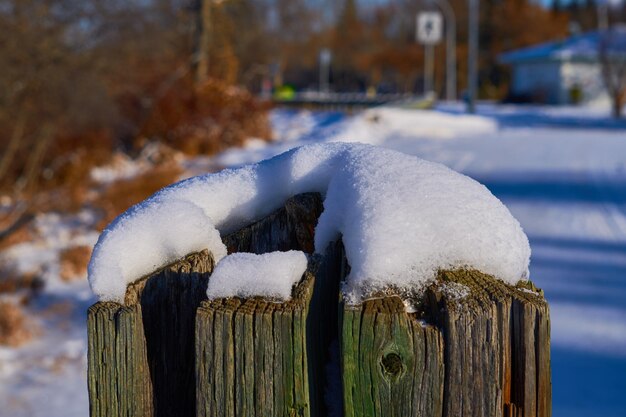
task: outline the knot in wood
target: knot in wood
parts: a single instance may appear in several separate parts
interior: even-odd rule
[[[394,353],[389,353],[383,357],[381,361],[384,371],[392,376],[398,376],[402,370],[402,358],[398,354]]]

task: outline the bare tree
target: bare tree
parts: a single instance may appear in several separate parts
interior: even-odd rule
[[[620,118],[622,115],[622,109],[626,103],[626,29],[622,28],[614,28],[601,34],[600,47],[599,55],[602,67],[602,73],[603,81],[612,102],[612,113],[615,118]]]

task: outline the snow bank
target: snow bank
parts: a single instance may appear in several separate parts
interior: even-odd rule
[[[324,135],[326,141],[355,142],[367,137],[367,144],[380,145],[389,141],[399,142],[408,141],[415,141],[416,139],[445,140],[456,138],[461,135],[465,137],[482,136],[498,132],[498,124],[494,119],[478,115],[456,114],[449,114],[432,110],[425,110],[417,111],[410,109],[387,107],[381,107],[368,110],[356,117],[348,119],[341,128],[335,127]]]
[[[260,296],[283,301],[290,299],[293,285],[300,281],[307,267],[307,257],[302,251],[290,251],[286,252],[273,252],[260,255],[249,253],[235,253],[227,256],[218,263],[210,278],[207,290],[208,299],[233,297],[235,296],[243,298],[255,296]]]
[[[220,233],[228,233],[267,215],[282,205],[291,196],[305,192],[320,192],[325,195],[324,209],[317,226],[315,240],[316,251],[323,252],[328,243],[342,236],[351,270],[345,289],[348,299],[357,303],[371,291],[390,286],[419,286],[433,278],[437,270],[443,268],[471,267],[493,275],[509,283],[514,283],[527,276],[530,251],[527,239],[520,226],[503,204],[482,185],[441,165],[393,151],[361,144],[329,143],[300,147],[257,164],[192,178],[167,187],[121,216],[104,231],[95,247],[89,269],[91,287],[102,300],[122,301],[127,284],[189,253],[208,248],[218,261],[227,253],[219,237]]]
[[[365,143],[395,149],[407,153],[423,152],[424,144],[442,143],[463,137],[463,143],[473,145],[475,139],[491,137],[499,132],[498,121],[493,117],[442,112],[431,110],[417,110],[387,106],[383,106],[364,111],[352,117],[346,117],[336,112],[315,112],[278,109],[272,111],[272,120],[274,141],[261,143],[254,141],[248,147],[228,149],[213,158],[214,167],[237,167],[273,157],[299,145],[323,142]]]

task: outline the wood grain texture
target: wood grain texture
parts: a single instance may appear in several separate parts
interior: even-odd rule
[[[436,281],[415,301],[419,311],[407,314],[400,298],[391,294],[367,301],[357,306],[344,305],[341,319],[342,374],[345,416],[420,416],[547,417],[551,416],[550,341],[549,310],[542,293],[529,282],[511,286],[479,271],[441,271]]]
[[[277,303],[257,298],[243,300],[235,298],[203,302],[197,313],[196,325],[197,389],[198,416],[310,416],[323,397],[323,386],[316,385],[319,392],[310,386],[309,361],[316,365],[324,361],[316,357],[317,351],[308,355],[307,329],[312,326],[308,315],[319,261],[313,260],[303,280],[295,290],[293,299],[285,303]],[[322,209],[321,196],[317,193],[306,193],[290,198],[284,206],[265,218],[223,238],[229,252],[242,252],[263,253],[274,251],[299,250],[311,253],[314,247],[313,232]]]
[[[90,416],[185,417],[195,416],[195,387],[194,332],[195,312],[201,300],[206,298],[207,279],[214,266],[213,258],[206,250],[188,256],[128,286],[124,305],[117,303],[97,303],[88,310],[88,330],[89,348],[88,363],[90,411]]]
[[[214,265],[212,256],[206,251],[196,254],[192,254],[133,283],[128,286],[124,305],[116,303],[96,303],[88,312],[90,416],[155,416],[159,417],[178,416],[184,417],[196,415],[195,362],[195,315],[200,302],[206,298],[206,284]],[[315,192],[290,198],[284,206],[269,216],[222,239],[231,251],[249,251],[259,253],[277,250],[300,249],[311,252],[313,247],[313,231],[322,208],[321,196]],[[250,329],[251,323],[246,322],[246,327],[239,330]]]
[[[444,377],[443,350],[443,339],[438,329],[433,326],[423,324],[405,312],[405,306],[399,297],[386,297],[366,301],[358,306],[344,306],[341,319],[341,357],[344,400],[344,413],[345,417],[368,416],[376,417],[389,416],[441,416],[443,403],[443,381]]]
[[[141,309],[139,305],[123,306],[117,303],[99,302],[90,307],[88,313],[88,386],[91,417],[134,417],[143,416],[148,417],[153,415],[153,396],[147,358],[147,351],[143,331]]]
[[[536,289],[530,281],[512,286],[478,271],[458,270],[440,272],[437,282],[427,289],[424,299],[422,318],[441,329],[444,341],[445,380],[444,385],[444,416],[497,416],[508,415],[549,417],[551,413],[550,342],[549,309],[542,292]],[[460,297],[451,289],[450,285],[462,286],[467,295]]]
[[[243,299],[233,298],[204,301],[198,310],[196,323],[197,393],[198,416],[208,417],[263,416],[307,417],[311,415],[311,405],[308,382],[308,364],[306,347],[306,320],[315,278],[311,272],[307,272],[301,282],[294,290],[293,298],[286,302],[274,303],[258,298]]]
[[[247,252],[260,254],[275,251],[301,250],[308,253],[314,253],[314,230],[319,216],[323,209],[322,199],[320,193],[303,193],[286,200],[285,205],[263,219],[226,236],[222,239],[230,253],[237,252]]]

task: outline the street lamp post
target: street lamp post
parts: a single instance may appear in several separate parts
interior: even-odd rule
[[[446,61],[447,65],[446,74],[446,99],[452,101],[456,99],[456,17],[453,9],[447,0],[436,0],[440,7],[445,17],[447,43],[446,48]]]
[[[319,58],[320,71],[319,76],[319,92],[325,94],[329,93],[329,85],[330,71],[331,53],[328,48],[324,48],[320,51]]]
[[[608,1],[600,0],[596,2],[597,6],[598,23],[598,27],[599,31],[603,32],[608,30],[609,26],[608,5]]]
[[[470,114],[475,112],[475,106],[477,91],[477,80],[478,58],[478,38],[479,26],[478,22],[479,16],[479,0],[469,0],[469,34],[468,69],[467,110]]]

